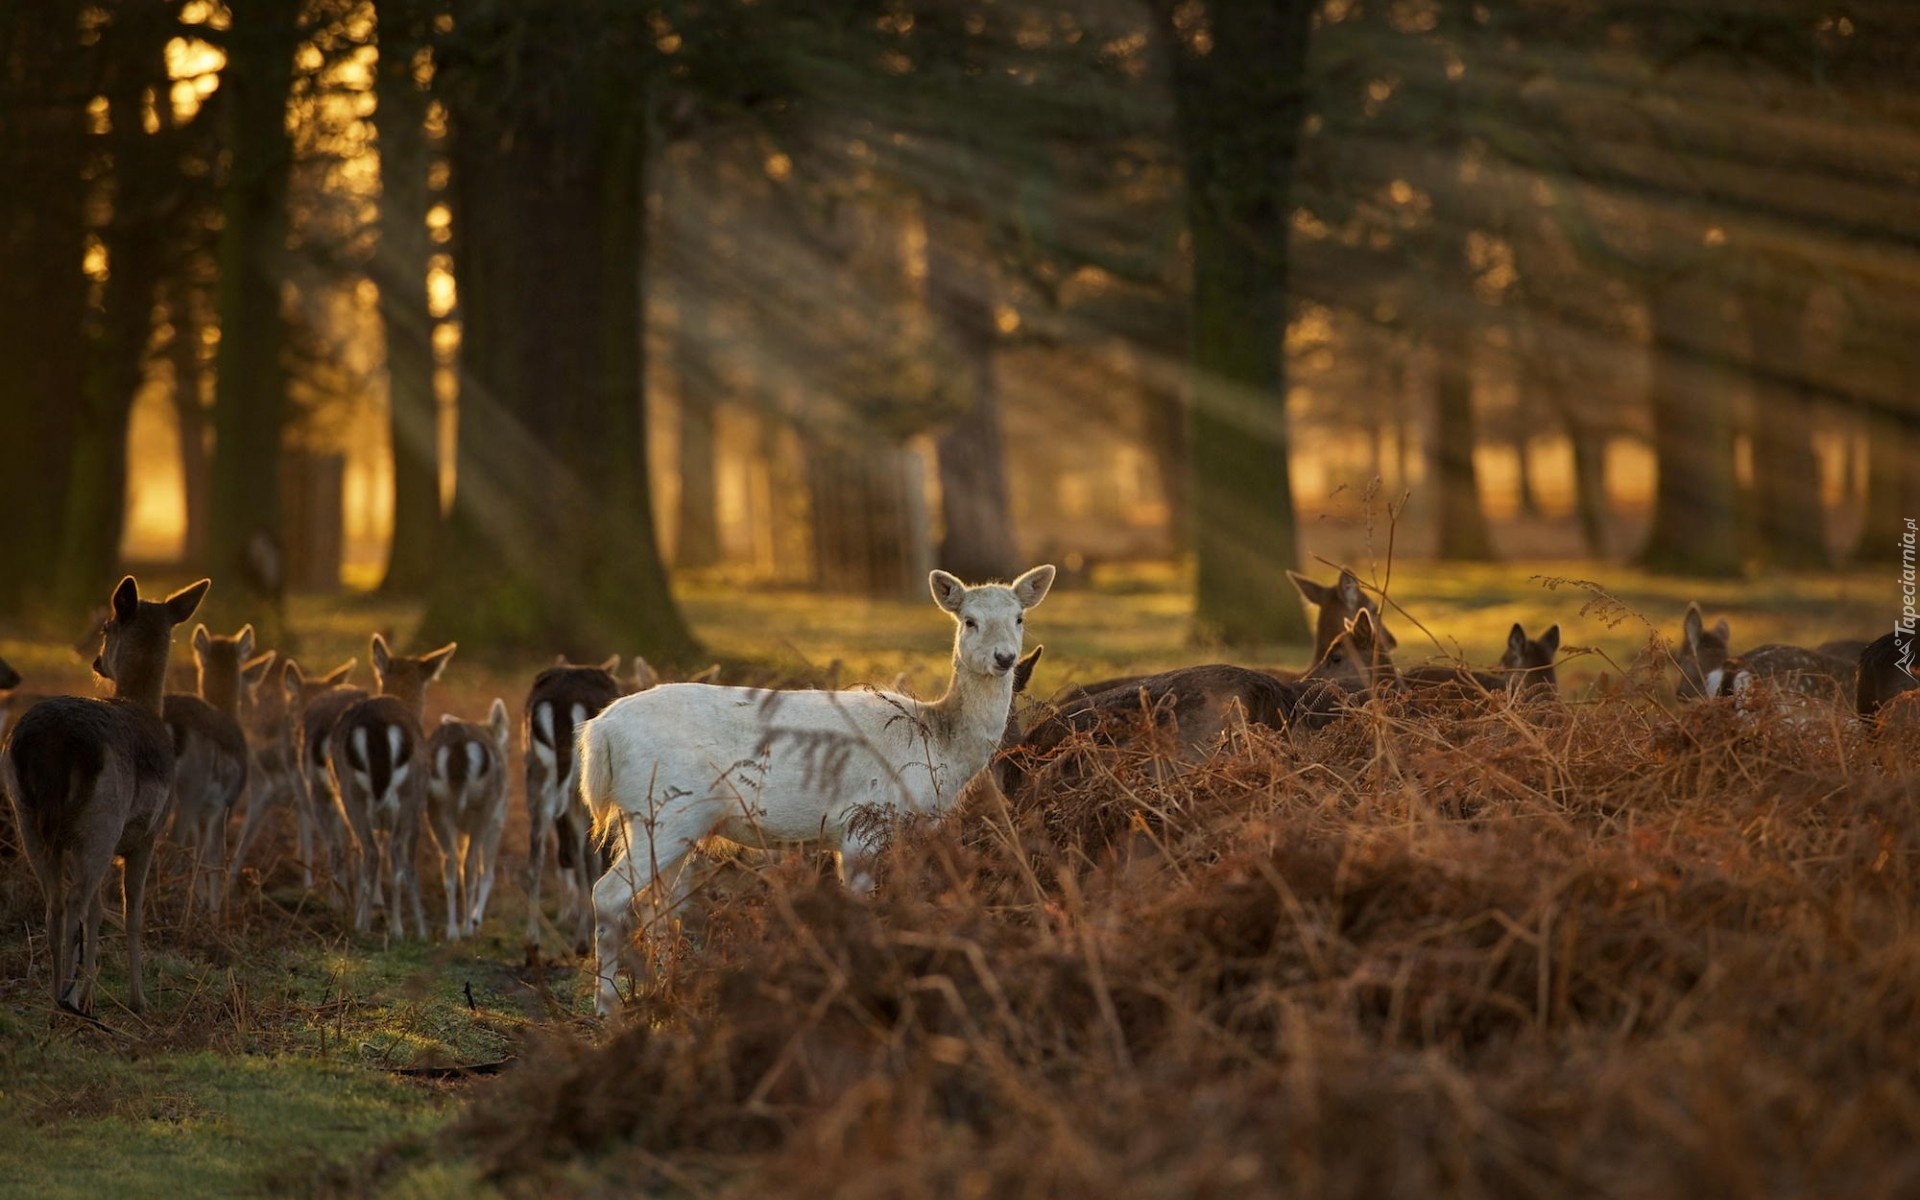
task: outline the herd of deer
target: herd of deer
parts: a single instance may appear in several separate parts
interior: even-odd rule
[[[579,950],[594,942],[598,1012],[617,1007],[616,973],[642,974],[633,937],[639,904],[656,920],[686,899],[701,863],[741,849],[809,843],[829,850],[852,888],[866,890],[884,824],[867,818],[876,811],[947,812],[973,780],[991,778],[1010,795],[1031,787],[1077,732],[1110,746],[1152,728],[1172,737],[1184,757],[1206,754],[1236,725],[1317,728],[1367,696],[1395,692],[1410,704],[1498,696],[1529,706],[1557,697],[1558,626],[1533,639],[1515,623],[1496,671],[1392,665],[1396,643],[1356,576],[1344,570],[1332,586],[1293,575],[1301,596],[1319,609],[1313,665],[1301,674],[1213,664],[1071,687],[1022,723],[1014,706],[1042,650],[1021,655],[1025,614],[1048,594],[1055,568],[1042,565],[1005,584],[970,586],[940,570],[929,578],[935,601],[956,623],[950,680],[939,699],[921,701],[903,689],[789,690],[659,682],[641,658],[623,683],[616,658],[593,667],[560,661],[535,676],[523,710],[522,743],[529,822],[527,944],[537,948],[544,918],[539,892],[551,857],[562,885],[561,924]],[[302,884],[332,898],[362,934],[380,917],[387,936],[430,936],[417,868],[423,829],[440,862],[449,941],[479,930],[491,895],[508,806],[509,715],[495,698],[484,723],[424,724],[426,691],[455,653],[452,644],[415,657],[396,655],[378,633],[371,640],[374,692],[348,685],[352,662],[316,679],[270,652],[257,655],[251,626],[225,637],[193,630],[198,694],[164,691],[174,629],[190,619],[210,586],[205,580],[157,601],[142,598],[130,576],[113,591],[93,669],[113,687],[112,699],[25,696],[17,673],[0,661],[0,777],[24,848],[46,899],[56,1006],[87,1014],[92,1006],[107,874],[123,858],[130,1008],[144,1008],[141,941],[144,890],[157,847],[169,836],[194,862],[187,903],[218,912],[271,813],[293,814]],[[1675,650],[1682,699],[1851,698],[1863,719],[1914,686],[1893,636],[1807,648],[1769,644],[1735,656],[1724,619],[1709,629],[1691,605]],[[243,812],[229,859],[231,819]]]

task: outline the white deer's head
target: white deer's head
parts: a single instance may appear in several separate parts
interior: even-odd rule
[[[1042,601],[1055,577],[1055,567],[1046,564],[1027,571],[1009,585],[989,584],[971,587],[947,572],[936,570],[930,574],[930,589],[937,604],[954,617],[958,625],[953,658],[958,668],[977,675],[994,677],[1007,676],[1016,666],[1022,647],[1024,612]]]

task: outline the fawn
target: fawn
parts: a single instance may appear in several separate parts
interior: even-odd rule
[[[440,857],[446,897],[447,940],[452,941],[478,931],[492,889],[499,845],[506,818],[509,720],[504,700],[494,699],[484,726],[445,715],[428,740],[427,816]]]
[[[425,810],[426,771],[421,769],[422,729],[426,687],[439,676],[457,648],[454,642],[417,658],[392,654],[384,638],[376,632],[369,647],[379,693],[356,701],[340,714],[327,738],[327,763],[332,795],[349,827],[352,843],[349,859],[355,929],[366,934],[383,885],[391,888],[383,903],[387,933],[404,937],[408,913],[423,940],[428,934],[416,863],[419,833]]]
[[[54,962],[52,993],[58,1006],[83,1014],[92,1011],[105,880],[116,855],[124,859],[124,918],[128,944],[129,1006],[137,1012],[146,1008],[141,961],[144,894],[157,839],[167,819],[173,788],[174,746],[163,716],[165,680],[173,630],[192,616],[211,584],[205,579],[156,602],[140,599],[135,579],[128,575],[113,591],[94,670],[113,684],[114,698],[53,697],[39,701],[19,717],[0,759],[0,781],[11,801],[23,844],[46,900]]]
[[[562,656],[534,679],[525,704],[523,730],[525,797],[529,819],[526,946],[530,954],[537,950],[542,917],[539,897],[551,846],[555,852],[563,891],[562,920],[570,929],[576,954],[588,951],[592,930],[591,890],[604,864],[600,849],[589,840],[590,821],[574,773],[577,730],[624,694],[648,691],[658,679],[644,658],[635,656],[631,691],[622,688],[615,676],[620,661],[617,655],[596,666],[571,664]]]
[[[209,913],[217,913],[222,905],[228,820],[248,784],[250,754],[239,718],[243,694],[263,677],[272,659],[258,660],[257,672],[250,679],[246,670],[254,648],[254,630],[250,624],[231,637],[213,636],[204,625],[197,625],[190,640],[197,667],[198,694],[168,693],[164,716],[173,736],[175,752],[172,840],[187,849],[192,857],[194,876],[189,891],[189,908],[203,902]]]
[[[328,880],[349,905],[352,897],[345,891],[351,850],[351,830],[338,803],[328,768],[328,742],[337,720],[348,708],[370,695],[365,689],[346,683],[356,662],[351,660],[319,680],[307,680],[295,663],[283,674],[283,690],[288,706],[288,734],[296,763],[296,776],[302,790],[302,813],[312,845],[303,848],[303,882],[312,887],[312,864],[324,860]]]
[[[1767,680],[1786,690],[1821,698],[1840,698],[1854,690],[1859,663],[1802,647],[1783,644],[1765,644],[1735,657],[1730,651],[1730,629],[1724,617],[1710,630],[1705,628],[1698,604],[1690,604],[1683,622],[1682,646],[1676,657],[1681,672],[1681,684],[1675,689],[1681,699],[1711,699],[1738,695],[1748,690],[1756,680]],[[1826,643],[1833,647],[1848,643]]]

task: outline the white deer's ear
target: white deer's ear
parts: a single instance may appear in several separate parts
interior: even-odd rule
[[[211,635],[204,623],[196,625],[191,637],[191,646],[196,655],[203,658],[208,654],[211,648]]]
[[[947,612],[957,614],[967,591],[967,585],[957,577],[944,571],[936,569],[930,573],[929,580],[931,594],[937,605]]]
[[[376,672],[382,675],[386,674],[391,664],[392,658],[390,649],[384,637],[376,631],[372,636],[370,642],[370,660]]]
[[[1330,600],[1330,589],[1295,571],[1288,569],[1287,574],[1301,596],[1306,601],[1317,606],[1325,606]]]
[[[1036,567],[1019,576],[1010,586],[1023,608],[1031,608],[1038,605],[1046,596],[1055,578],[1056,568],[1050,564]]]

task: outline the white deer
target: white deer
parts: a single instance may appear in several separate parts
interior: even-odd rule
[[[609,844],[614,860],[593,889],[597,974],[596,1011],[605,1017],[618,1005],[615,972],[631,962],[636,897],[647,894],[656,914],[679,905],[689,887],[687,860],[695,845],[711,834],[750,846],[813,842],[844,854],[848,878],[856,891],[871,888],[872,831],[855,816],[873,808],[939,813],[951,807],[969,780],[986,767],[1005,734],[1023,636],[1024,612],[1044,599],[1056,573],[1052,566],[1039,566],[1007,585],[969,586],[951,574],[934,570],[929,579],[934,600],[957,622],[950,682],[945,694],[930,703],[892,692],[780,691],[695,684],[665,685],[621,699],[581,727],[576,765],[596,836]]]

